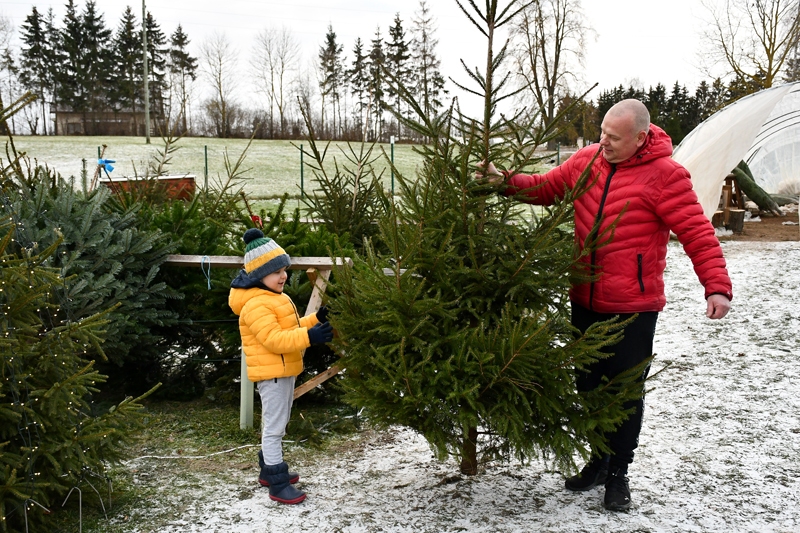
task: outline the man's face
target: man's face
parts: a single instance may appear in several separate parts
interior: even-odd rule
[[[603,150],[603,156],[610,163],[618,163],[626,160],[635,154],[638,149],[644,144],[646,137],[646,132],[635,132],[632,117],[628,115],[606,115],[601,125],[601,134],[599,143]]]

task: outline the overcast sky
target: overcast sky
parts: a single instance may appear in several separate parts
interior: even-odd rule
[[[660,82],[669,89],[677,80],[691,92],[704,77],[695,67],[703,12],[698,0],[672,0],[668,2],[644,2],[640,0],[583,0],[582,6],[590,26],[594,28],[598,38],[589,41],[588,54],[584,76],[588,86],[596,82],[600,85],[590,96],[596,99],[600,91],[638,79],[645,88]],[[224,0],[147,0],[147,7],[168,36],[180,22],[192,41],[191,47],[195,54],[200,43],[215,32],[223,32],[236,44],[246,61],[254,36],[263,27],[286,25],[301,43],[306,62],[316,55],[330,23],[349,59],[356,37],[368,44],[379,26],[385,39],[395,14],[399,13],[407,32],[420,4],[417,0],[298,0],[294,1]],[[460,11],[454,0],[429,0],[428,4],[437,22],[438,51],[444,74],[465,82],[459,63],[460,57],[470,66],[485,65],[484,39]],[[11,0],[1,0],[0,10],[18,29],[34,4],[41,13],[52,7],[58,21],[62,20],[66,2]],[[142,3],[128,0],[97,0],[96,4],[108,26],[115,29],[126,6],[130,4],[140,20]],[[85,1],[76,0],[76,4],[82,11]],[[240,68],[247,69],[245,60]]]

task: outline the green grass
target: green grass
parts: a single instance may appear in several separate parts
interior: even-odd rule
[[[99,146],[107,145],[104,158],[115,160],[112,177],[143,175],[148,164],[164,146],[162,139],[153,137],[149,146],[140,137],[18,136],[14,139],[18,151],[24,151],[30,158],[57,170],[63,177],[80,176],[85,161],[89,179],[94,174]],[[246,170],[243,177],[247,180],[245,189],[250,196],[258,198],[275,198],[287,193],[292,197],[300,195],[301,178],[300,143],[308,150],[308,141],[254,140],[247,152],[242,168]],[[220,177],[226,177],[225,164],[225,152],[233,165],[245,149],[248,139],[184,138],[177,142],[178,149],[172,156],[168,170],[170,174],[195,174],[198,186],[203,186],[205,178],[205,153],[207,148],[209,183],[214,184]],[[394,148],[394,164],[403,175],[414,176],[421,159],[411,145],[396,144]],[[325,162],[332,164],[334,156],[340,165],[346,163],[341,150],[348,150],[347,143],[331,143]],[[383,183],[387,189],[391,188],[391,174],[386,159],[381,159],[375,163],[376,172],[383,171]],[[313,188],[311,171],[305,155],[303,178],[303,188],[307,192]],[[391,148],[389,144],[375,146],[373,156],[381,155],[381,148],[391,157]],[[353,144],[354,150],[359,150],[361,145]]]

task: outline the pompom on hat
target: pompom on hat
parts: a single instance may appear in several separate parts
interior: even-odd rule
[[[246,245],[244,259],[244,269],[250,279],[259,280],[272,273],[277,271],[282,268],[287,268],[291,266],[291,260],[288,254],[273,240],[264,236],[263,232],[256,228],[251,228],[245,232],[243,239]]]

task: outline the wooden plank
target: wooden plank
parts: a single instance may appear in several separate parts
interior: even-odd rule
[[[321,305],[323,299],[323,295],[326,289],[328,280],[330,279],[331,270],[326,270],[318,271],[314,269],[309,269],[309,271],[314,273],[313,278],[310,274],[309,276],[312,280],[314,287],[305,312],[305,316],[317,311]]]
[[[221,268],[241,268],[243,264],[243,256],[222,256],[182,255],[173,254],[168,256],[165,264],[176,266],[195,267],[200,265]],[[339,257],[335,258],[335,263],[331,258],[323,257],[305,257],[300,256],[291,258],[292,263],[290,269],[306,270],[310,268],[314,268],[320,270],[328,270],[332,269],[334,265],[339,266],[346,264],[352,266],[352,259]]]
[[[323,372],[310,379],[301,385],[295,388],[294,395],[294,399],[296,399],[332,377],[340,372],[341,370],[338,365],[334,365]]]

